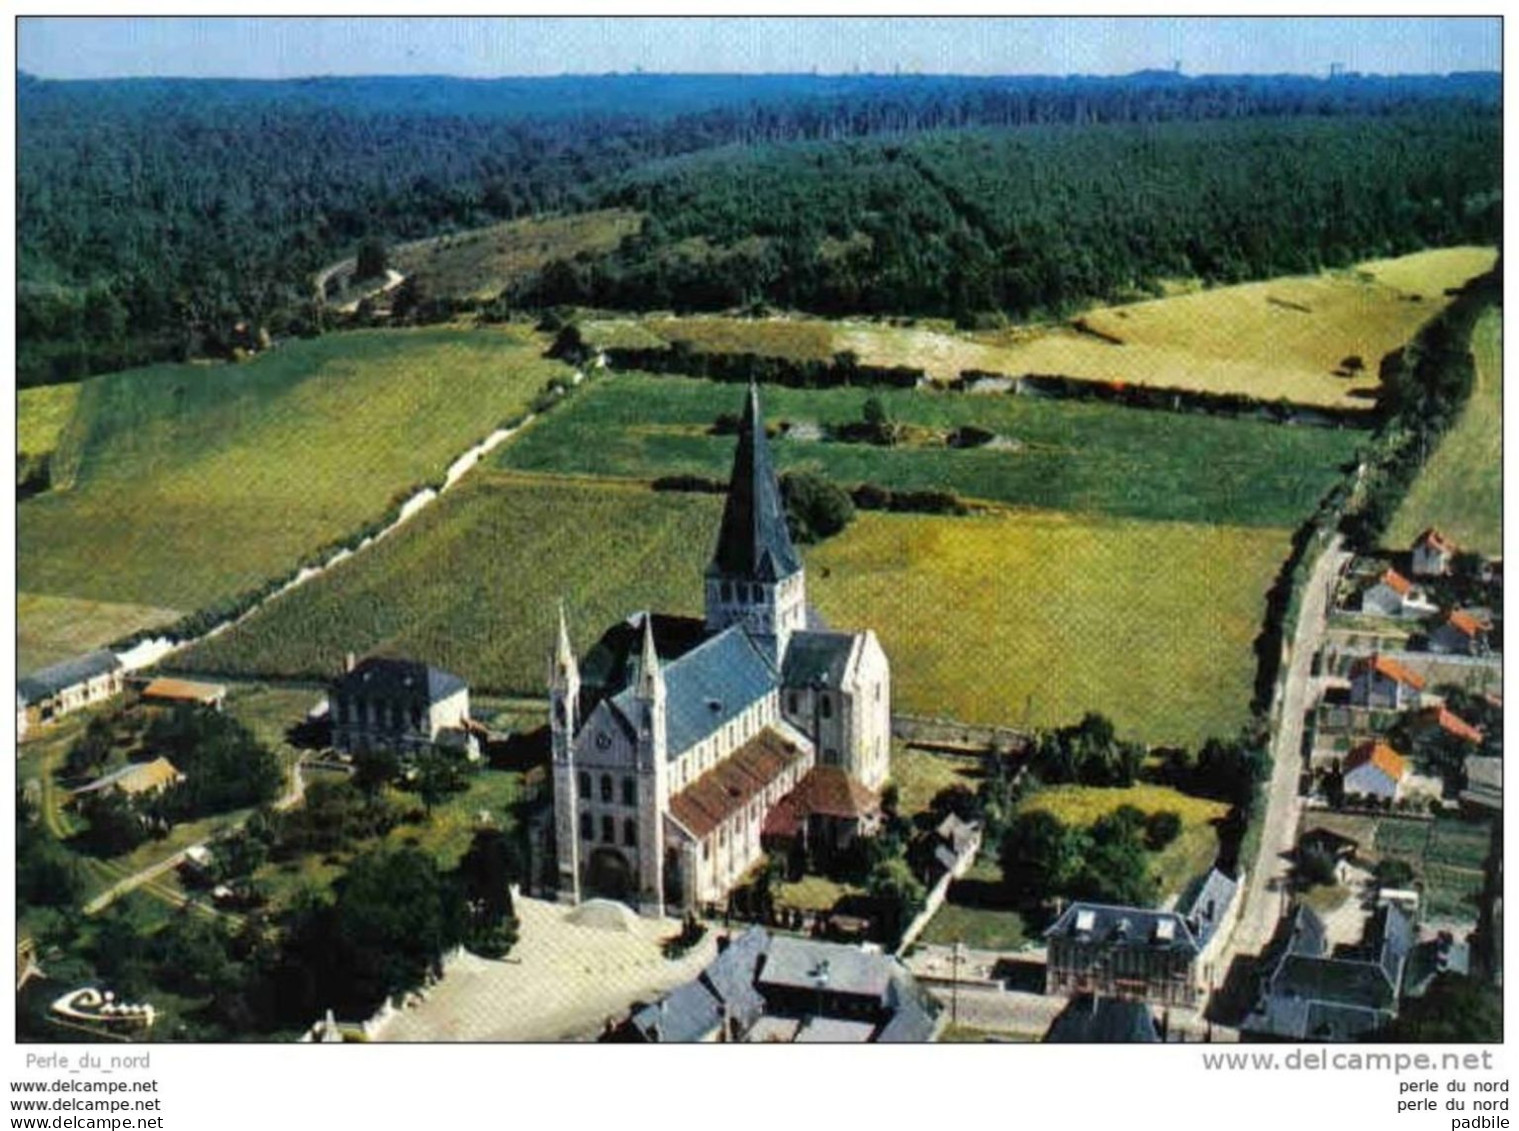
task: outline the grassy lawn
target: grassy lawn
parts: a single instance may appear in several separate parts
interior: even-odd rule
[[[98,648],[135,631],[171,623],[183,613],[176,609],[21,592],[16,594],[18,671],[26,673]]]
[[[1406,549],[1420,532],[1433,525],[1464,548],[1498,556],[1502,554],[1502,317],[1500,309],[1490,308],[1477,323],[1472,343],[1477,372],[1475,388],[1460,418],[1439,443],[1389,526],[1385,542],[1395,549]]]
[[[799,880],[779,885],[776,890],[775,898],[778,905],[812,912],[829,911],[841,900],[848,896],[862,894],[863,889],[816,875],[804,875]]]
[[[67,485],[22,502],[18,508],[18,587],[25,592],[177,609],[200,607],[292,570],[304,556],[381,516],[393,500],[421,482],[440,479],[452,459],[526,406],[547,377],[564,367],[541,358],[542,340],[524,331],[428,329],[348,333],[292,342],[240,366],[162,365],[94,378],[81,384],[78,404],[54,457],[54,482]]]
[[[955,902],[952,894],[919,935],[919,942],[942,945],[950,945],[959,942],[972,949],[995,951],[1011,951],[1019,949],[1029,942],[1022,916],[1016,911],[962,905]]]
[[[700,613],[700,577],[714,541],[722,501],[712,496],[656,493],[642,487],[529,480],[502,474],[476,473],[394,536],[275,601],[246,623],[175,658],[186,669],[304,678],[331,677],[346,652],[397,651],[438,665],[468,678],[473,691],[540,695],[558,599],[565,599],[574,645],[583,652],[607,626],[639,609]]]
[[[934,796],[944,789],[959,785],[975,790],[981,779],[974,759],[948,756],[911,748],[895,740],[891,750],[890,779],[898,788],[900,811],[904,816],[926,811]]]
[[[626,209],[606,209],[561,217],[536,217],[505,222],[490,227],[399,245],[390,252],[391,266],[406,275],[416,275],[429,295],[490,300],[516,279],[556,259],[570,260],[578,254],[599,255],[612,251],[625,236],[635,233],[643,223],[641,214]]]
[[[949,380],[967,368],[1012,374],[1039,373],[1285,398],[1299,403],[1365,405],[1352,394],[1376,386],[1376,361],[1411,337],[1415,330],[1449,301],[1442,292],[1490,268],[1496,255],[1491,248],[1467,247],[1435,250],[1360,265],[1357,269],[1201,290],[1160,299],[1093,310],[1085,314],[1086,325],[1123,342],[1116,344],[1066,326],[961,334],[938,325],[892,326],[878,323],[797,318],[742,319],[709,317],[648,319],[641,324],[648,333],[666,341],[686,339],[702,350],[762,353],[801,359],[826,358],[841,350],[854,350],[866,364],[919,366],[936,379]],[[591,338],[604,344],[655,344],[614,334],[615,324],[591,324]],[[1367,363],[1362,375],[1353,381],[1332,375],[1343,359],[1356,354]]]
[[[922,443],[895,447],[779,439],[771,447],[780,470],[818,470],[844,486],[869,481],[894,488],[950,490],[966,498],[1032,507],[1133,517],[1255,526],[1294,526],[1311,510],[1356,446],[1359,433],[1022,397],[842,388],[808,391],[767,385],[762,397],[767,421],[858,422],[867,398],[878,394],[893,418],[928,435]],[[663,474],[690,473],[724,480],[731,466],[734,438],[708,434],[716,417],[741,408],[742,390],[735,385],[697,379],[622,373],[594,385],[496,454],[499,465],[524,471],[650,479]],[[1010,445],[957,450],[943,445],[942,434],[970,423],[994,432]]]
[[[1375,849],[1379,855],[1402,859],[1411,864],[1423,886],[1424,900],[1423,912],[1426,918],[1473,922],[1477,913],[1477,900],[1483,885],[1482,865],[1489,849],[1489,833],[1487,825],[1440,818],[1431,823],[1382,819],[1376,822]]]
[[[844,534],[814,548],[809,555],[809,595],[831,624],[873,626],[892,662],[894,707],[903,711],[980,722],[1040,726],[1069,725],[1091,709],[1107,713],[1122,734],[1151,743],[1195,743],[1211,735],[1231,735],[1247,719],[1255,667],[1253,648],[1267,590],[1288,547],[1286,531],[1094,519],[1044,513],[959,518],[863,513]]]

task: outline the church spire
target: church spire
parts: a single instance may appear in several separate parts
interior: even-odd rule
[[[558,632],[555,651],[555,660],[556,676],[562,681],[576,665],[575,655],[570,641],[564,604],[561,598],[558,608]]]
[[[638,698],[649,701],[662,701],[664,693],[664,682],[655,645],[652,627],[652,615],[645,612],[643,620],[643,634],[637,686]]]
[[[788,532],[785,510],[771,458],[759,404],[757,385],[749,386],[716,549],[707,574],[754,580],[776,581],[800,571],[801,563]]]

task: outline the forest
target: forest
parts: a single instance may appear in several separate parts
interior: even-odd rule
[[[618,75],[476,81],[436,78],[377,78],[252,82],[197,80],[18,81],[18,382],[26,387],[149,362],[227,351],[244,322],[278,335],[320,331],[324,315],[311,294],[310,275],[367,239],[395,242],[517,218],[625,203],[650,213],[645,230],[604,261],[551,264],[504,296],[506,306],[533,307],[566,301],[708,308],[764,301],[817,310],[967,315],[1052,310],[1180,273],[1225,280],[1454,239],[1488,239],[1498,228],[1499,77],[1492,73],[1410,78],[1180,75],[1148,71],[1122,78],[1052,77]]]

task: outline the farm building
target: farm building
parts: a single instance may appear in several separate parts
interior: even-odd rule
[[[1411,551],[1411,569],[1415,576],[1425,577],[1440,576],[1449,572],[1454,557],[1458,550],[1457,546],[1433,527],[1422,532],[1415,541]]]
[[[1412,582],[1390,567],[1377,580],[1361,594],[1361,608],[1364,613],[1392,617],[1414,617],[1426,615],[1434,611],[1435,607]]]
[[[1356,660],[1350,670],[1351,681],[1350,700],[1352,706],[1384,710],[1402,710],[1417,705],[1425,684],[1424,679],[1396,660],[1377,654]]]
[[[329,692],[334,747],[347,753],[381,749],[403,754],[414,753],[433,744],[448,744],[456,735],[465,734],[469,711],[468,686],[462,678],[420,662],[372,656],[354,664],[351,656],[344,672],[332,685]]]
[[[1396,799],[1409,772],[1408,761],[1384,742],[1368,741],[1357,746],[1347,755],[1344,765],[1344,787],[1346,795]]]
[[[654,916],[670,907],[692,909],[721,898],[762,854],[761,834],[783,798],[802,786],[791,807],[809,830],[838,842],[873,830],[889,759],[890,679],[887,659],[873,632],[821,632],[807,606],[803,562],[792,543],[754,386],[747,397],[716,547],[704,575],[705,619],[638,613],[609,629],[582,661],[575,658],[563,609],[549,674],[558,892],[568,902],[595,895],[625,901]]]
[[[658,1001],[637,1008],[610,1038],[637,1042],[862,1043],[928,1042],[936,1035],[941,1009],[895,957],[843,944],[771,934],[755,926],[733,940],[719,940],[719,955],[695,980],[677,987]]]
[[[142,690],[140,695],[144,703],[161,706],[194,705],[221,711],[227,694],[227,688],[223,685],[164,677],[152,679]]]
[[[123,665],[112,652],[100,650],[42,669],[18,681],[18,715],[25,714],[27,728],[50,721],[63,715],[120,694],[123,688]]]
[[[1047,946],[1046,993],[1067,995],[1090,994],[1163,1005],[1192,1007],[1199,999],[1196,968],[1200,947],[1190,925],[1176,912],[1078,902],[1071,903],[1045,934]]]
[[[107,791],[116,791],[132,797],[150,793],[159,793],[170,786],[184,780],[184,775],[166,757],[159,757],[150,762],[130,763],[73,791],[74,797]]]
[[[1412,920],[1394,904],[1384,903],[1372,917],[1362,947],[1337,955],[1322,919],[1308,907],[1302,905],[1262,958],[1261,992],[1243,1027],[1250,1032],[1296,1040],[1353,1041],[1380,1028],[1396,1017],[1405,967],[1417,936]]]
[[[1468,612],[1454,609],[1429,635],[1428,646],[1430,651],[1437,653],[1476,656],[1485,654],[1488,649],[1488,626]]]

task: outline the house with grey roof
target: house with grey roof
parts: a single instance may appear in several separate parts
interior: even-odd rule
[[[461,677],[421,662],[373,655],[355,663],[350,655],[342,674],[330,685],[329,698],[334,748],[347,753],[385,749],[400,754],[414,754],[431,745],[454,745],[478,756],[469,724],[468,686]]]
[[[118,657],[110,651],[99,650],[46,667],[18,680],[18,734],[72,712],[112,698],[123,691],[124,668]]]
[[[874,632],[843,633],[819,629],[806,605],[805,568],[791,538],[754,386],[748,391],[716,546],[701,580],[706,613],[701,620],[640,611],[608,629],[583,658],[576,656],[563,607],[550,660],[549,685],[557,891],[567,903],[593,896],[621,900],[648,914],[698,909],[721,900],[761,855],[764,829],[777,829],[776,808],[789,797],[791,823],[825,821],[837,838],[870,833],[888,768],[890,737],[890,668]]]
[[[1415,945],[1416,932],[1412,919],[1393,902],[1381,904],[1369,923],[1361,946],[1333,947],[1322,919],[1307,906],[1300,906],[1263,957],[1261,981],[1257,1001],[1242,1027],[1256,1034],[1295,1040],[1348,1041],[1374,1032],[1396,1018],[1407,960]]]
[[[1087,994],[1075,996],[1052,1022],[1043,1039],[1043,1043],[1160,1043],[1161,1038],[1151,1007],[1143,1001],[1108,998]]]
[[[1222,953],[1239,914],[1241,899],[1241,880],[1214,865],[1181,911],[1197,942],[1199,950],[1196,966],[1196,975],[1201,985],[1210,988],[1222,983],[1228,971],[1217,968],[1216,961]]]
[[[744,1041],[754,1043],[861,1043],[926,1042],[936,1036],[942,1009],[892,955],[841,944],[772,934],[755,926],[730,941],[721,941],[718,957],[693,981],[683,984],[655,1002],[637,1007],[614,1035],[621,1039],[656,1042]]]
[[[1076,901],[1070,904],[1044,934],[1047,946],[1046,994],[1069,996],[1086,994],[1172,1006],[1194,1007],[1200,999],[1197,964],[1201,949],[1189,921],[1177,912]]]
[[[1479,755],[1469,755],[1462,761],[1466,785],[1459,795],[1462,805],[1478,810],[1502,812],[1502,758]]]

